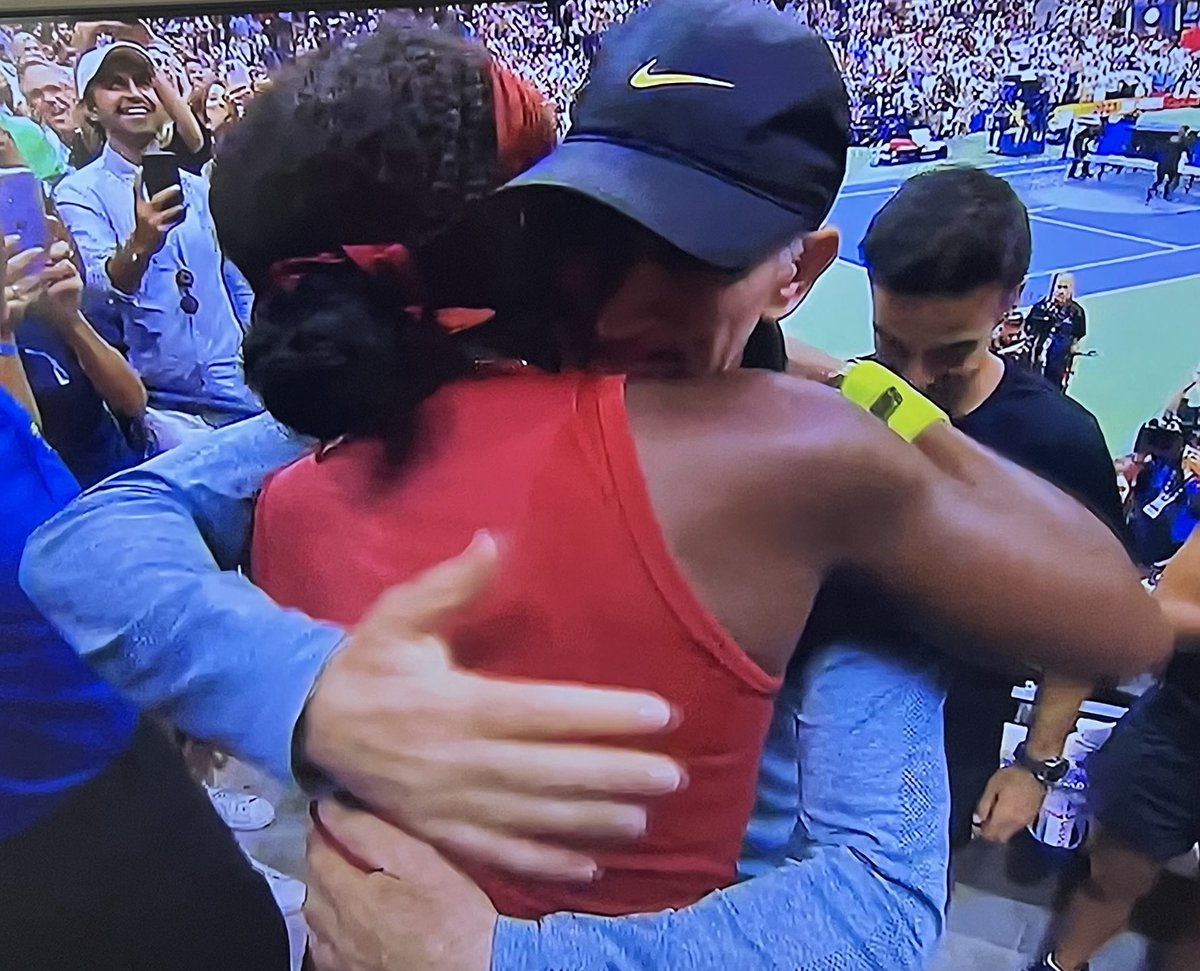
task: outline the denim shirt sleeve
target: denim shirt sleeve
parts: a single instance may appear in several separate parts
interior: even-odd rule
[[[770,872],[713,894],[687,909],[615,919],[558,913],[535,923],[501,918],[494,937],[492,971],[719,971],[916,971],[926,967],[942,930],[947,887],[949,801],[942,736],[943,691],[937,671],[929,662],[908,660],[842,645],[812,660],[799,693],[798,755],[801,807],[787,861]]]
[[[53,194],[56,207],[63,221],[69,230],[81,256],[85,272],[85,282],[88,287],[120,295],[111,284],[107,270],[107,262],[122,242],[104,211],[102,202],[92,191],[78,184],[76,179],[67,179],[60,183]]]
[[[247,329],[251,323],[253,306],[255,297],[252,289],[244,276],[228,258],[222,257],[222,274],[224,283],[232,305],[243,331]]]
[[[286,780],[292,776],[291,754],[293,730],[321,670],[345,636],[344,630],[280,608],[236,570],[248,548],[254,498],[270,473],[300,457],[309,446],[265,415],[214,432],[100,484],[35,533],[24,552],[21,581],[28,595],[93,667],[139,706],[162,714],[190,734],[215,742],[234,755]]]

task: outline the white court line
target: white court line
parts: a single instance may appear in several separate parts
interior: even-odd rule
[[[856,190],[851,186],[845,191],[839,194],[838,199],[864,197],[886,194],[894,194],[906,180],[902,179],[899,183],[890,186]],[[1012,172],[1005,172],[1000,177],[1007,179],[1014,176],[1032,175],[1060,170],[1064,167],[1061,163],[1025,169],[1019,169]],[[954,160],[950,160],[948,164],[954,165]],[[985,171],[991,171],[987,167],[983,167]],[[858,183],[861,184],[870,185],[873,183]]]
[[[1151,252],[1113,258],[1057,268],[1032,274],[1031,276],[1055,275],[1060,273],[1071,272],[1105,266],[1114,265],[1155,257],[1162,257],[1196,250],[1200,250],[1200,244],[1177,247],[1169,250],[1159,250]]]
[[[1031,218],[1045,223],[1097,234],[1156,247],[1164,252],[1179,251],[1182,247],[1173,244],[1169,244],[1143,237],[1112,230],[1100,228],[1079,223],[1049,217],[1042,215],[1033,215]]]

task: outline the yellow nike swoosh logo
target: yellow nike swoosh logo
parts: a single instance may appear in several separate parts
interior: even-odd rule
[[[728,81],[692,74],[664,72],[660,73],[653,72],[659,60],[655,57],[636,71],[629,81],[631,87],[638,90],[644,90],[662,87],[690,85],[698,85],[732,90],[736,85]]]

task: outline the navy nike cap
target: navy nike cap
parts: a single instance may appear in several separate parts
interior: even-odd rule
[[[848,146],[849,108],[845,85],[827,43],[793,18],[752,0],[658,0],[608,31],[577,102],[573,124],[563,143],[549,156],[507,185],[504,191],[534,186],[552,186],[581,193],[623,214],[705,263],[727,271],[746,270],[826,219],[844,179]]]

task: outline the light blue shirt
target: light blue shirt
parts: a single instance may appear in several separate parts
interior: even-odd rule
[[[58,210],[74,238],[84,262],[87,284],[113,294],[121,310],[127,357],[148,388],[151,407],[245,418],[261,411],[261,405],[245,383],[240,362],[240,347],[254,297],[247,281],[222,255],[209,207],[207,182],[185,171],[181,173],[185,219],[169,232],[162,250],[150,258],[138,292],[129,296],[113,287],[105,267],[120,245],[129,239],[135,227],[134,182],[138,168],[106,144],[100,158],[59,182],[53,194]],[[195,283],[185,291],[179,284],[178,273],[185,269],[191,272]],[[196,314],[184,313],[183,300],[189,291],[198,303]]]
[[[943,693],[935,666],[929,658],[902,658],[846,645],[822,653],[791,679],[781,695],[764,758],[758,810],[749,832],[743,874],[755,877],[680,911],[613,919],[559,913],[536,923],[501,919],[494,939],[492,971],[875,971],[917,971],[925,966],[942,929],[946,890],[948,799],[941,721]],[[302,455],[308,446],[263,415],[215,432],[100,484],[36,533],[26,550],[21,580],[31,598],[96,669],[140,705],[164,714],[186,731],[286,778],[291,772],[292,732],[320,671],[344,637],[344,631],[280,609],[234,569],[246,550],[254,499],[268,473]]]

